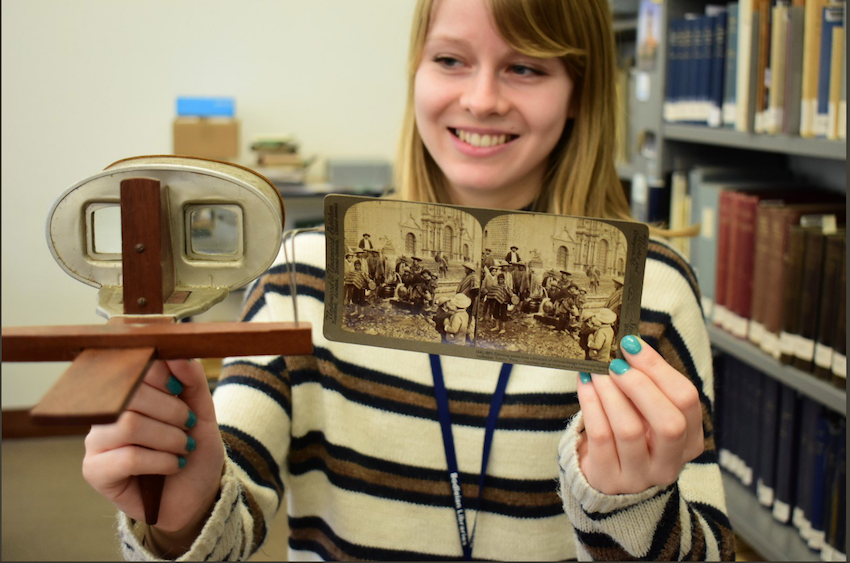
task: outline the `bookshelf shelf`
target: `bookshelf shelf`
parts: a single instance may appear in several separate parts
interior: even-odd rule
[[[809,549],[793,526],[781,524],[774,519],[769,509],[759,504],[755,494],[744,486],[734,477],[724,471],[722,475],[726,496],[728,512],[734,531],[739,535],[760,554],[770,561],[820,561],[819,554]]]
[[[780,135],[749,134],[727,129],[712,128],[705,126],[684,125],[664,123],[662,127],[662,135],[667,140],[739,148],[756,151],[770,152],[835,160],[847,160],[846,141],[840,140],[813,139]]]
[[[721,329],[710,324],[707,325],[710,341],[715,347],[733,356],[805,395],[819,402],[825,406],[846,416],[847,405],[846,392],[837,388],[826,382],[816,378],[812,374],[804,372],[782,363],[762,352],[750,343],[734,336]]]

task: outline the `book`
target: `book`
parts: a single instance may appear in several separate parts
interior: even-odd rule
[[[812,486],[807,504],[808,509],[806,527],[801,530],[801,535],[807,542],[810,548],[817,550],[821,548],[825,530],[824,518],[826,510],[825,505],[827,494],[827,489],[830,455],[834,456],[834,452],[830,453],[831,429],[832,423],[830,413],[822,409],[817,421],[815,433],[807,438],[814,442],[814,455],[811,474]]]
[[[841,389],[846,389],[846,373],[847,369],[846,346],[846,309],[847,305],[846,300],[847,287],[846,274],[847,266],[845,257],[845,264],[840,270],[840,280],[838,284],[839,292],[837,303],[836,322],[835,333],[832,339],[833,345],[833,357],[831,369],[831,380],[833,385]]]
[[[774,500],[772,511],[773,518],[782,523],[789,523],[796,500],[795,495],[796,472],[797,468],[796,460],[799,448],[799,410],[800,400],[796,391],[784,385],[781,390],[776,462],[775,468],[776,476],[776,482]]]
[[[764,133],[775,134],[783,131],[785,87],[786,88],[785,76],[787,52],[788,5],[783,3],[777,3],[772,12],[770,28],[771,26],[770,58],[769,73],[770,87],[768,92],[769,102],[764,112],[763,125]]]
[[[782,328],[779,338],[779,360],[785,364],[792,364],[796,355],[797,343],[796,336],[799,332],[799,314],[802,295],[802,281],[804,270],[804,257],[806,238],[806,228],[799,225],[795,225],[790,228],[788,240],[788,250],[783,256],[785,275],[783,290],[783,305]]]
[[[815,470],[818,423],[823,416],[824,407],[819,403],[807,397],[802,397],[800,407],[800,439],[798,454],[796,489],[796,499],[798,499],[792,512],[792,523],[798,530],[801,537],[806,538],[811,528],[812,498],[814,483],[816,476]]]
[[[841,65],[841,76],[839,97],[838,118],[837,135],[838,139],[846,139],[846,127],[847,123],[846,108],[846,63]],[[847,15],[847,10],[845,7],[844,14],[843,26],[844,32],[845,42],[846,44],[847,27],[846,23]]]
[[[803,258],[803,269],[801,287],[800,309],[798,313],[798,329],[796,333],[797,343],[793,365],[802,371],[813,372],[816,331],[818,327],[827,232],[817,228],[807,230],[805,237],[805,246]]]
[[[720,194],[725,190],[737,188],[751,188],[760,187],[770,183],[781,185],[788,182],[788,173],[779,168],[743,168],[727,166],[695,166],[688,171],[688,188],[691,198],[691,224],[700,224],[700,231],[690,242],[690,259],[697,276],[701,291],[701,302],[706,319],[711,320],[715,318],[716,285],[718,261],[718,249],[720,234],[720,219],[719,206]],[[726,255],[725,249],[722,256]]]
[[[755,96],[755,87],[758,59],[758,14],[754,12],[754,0],[739,0],[738,17],[739,24],[737,42],[738,47],[737,51],[736,108],[736,114],[735,129],[742,132],[752,132],[754,128]]]
[[[776,478],[776,468],[775,461],[777,449],[776,447],[778,434],[779,406],[782,384],[774,378],[768,376],[763,378],[761,382],[762,388],[759,439],[757,446],[759,460],[758,465],[757,496],[760,504],[769,508],[773,506]]]
[[[755,115],[754,129],[756,133],[764,133],[766,112],[768,107],[771,73],[770,69],[771,45],[771,0],[753,0],[753,11],[757,16],[757,47],[753,50],[757,58],[756,64]]]
[[[635,220],[647,223],[666,223],[669,217],[670,193],[669,186],[661,180],[651,178],[639,173],[634,175],[632,181],[630,203],[632,214]]]
[[[757,492],[758,476],[762,470],[760,466],[759,445],[762,437],[761,432],[763,384],[763,380],[768,377],[752,366],[742,363],[741,368],[745,382],[744,405],[744,424],[743,428],[747,428],[745,447],[741,453],[746,468],[744,484],[750,488],[755,495]]]
[[[773,205],[762,210],[766,217],[769,227],[767,255],[764,259],[765,279],[770,280],[770,290],[764,292],[758,305],[759,322],[763,324],[760,347],[765,353],[779,359],[781,355],[780,338],[785,320],[785,302],[789,288],[788,273],[788,256],[790,245],[790,232],[792,225],[798,224],[803,215],[815,213],[835,213],[843,223],[842,213],[846,213],[846,207],[843,201],[833,203],[829,202],[804,204],[800,203]],[[823,194],[824,198],[832,194]]]
[[[818,63],[819,67],[816,95],[816,107],[813,126],[813,135],[817,137],[826,137],[828,133],[829,116],[830,84],[832,65],[832,46],[834,38],[834,30],[840,26],[842,22],[844,8],[844,4],[831,4],[824,7],[822,13],[819,59]]]
[[[830,446],[835,448],[835,464],[833,476],[829,488],[828,495],[827,512],[825,517],[826,533],[821,549],[821,559],[832,561],[846,561],[846,496],[846,419],[842,417],[836,420],[836,426],[831,436]]]
[[[738,2],[729,2],[727,6],[725,63],[723,79],[724,91],[722,110],[723,127],[733,128],[736,120],[737,66],[738,30]]]
[[[805,22],[803,52],[803,75],[802,80],[800,137],[810,138],[815,136],[814,122],[817,111],[817,101],[821,38],[821,30],[823,15],[823,8],[827,5],[827,0],[806,0],[804,22]]]
[[[786,45],[787,49],[785,74],[783,130],[785,134],[796,136],[800,134],[803,71],[803,51],[800,47],[804,42],[804,28],[805,6],[792,5],[788,8],[787,19]]]
[[[668,225],[671,230],[683,229],[690,226],[691,215],[690,210],[691,205],[688,190],[688,176],[686,171],[678,170],[671,174],[670,212]],[[670,240],[670,245],[677,250],[688,260],[690,253],[690,239],[687,237],[675,237]]]
[[[708,86],[708,102],[707,125],[713,127],[721,127],[723,123],[724,75],[727,34],[727,23],[728,15],[726,6],[710,5],[706,7],[706,12],[711,19],[710,64]]]
[[[840,272],[845,265],[846,231],[840,229],[838,233],[826,236],[826,243],[819,315],[819,320],[816,333],[814,357],[814,374],[820,379],[831,381],[832,365],[834,352],[833,343],[836,332],[836,324],[838,319],[835,309],[839,296],[841,279]]]
[[[844,62],[845,41],[844,40],[845,30],[841,27],[835,27],[833,31],[830,70],[830,78],[828,104],[828,119],[826,135],[828,139],[835,140],[839,138],[838,124],[842,74],[845,67]]]
[[[714,313],[713,318],[714,324],[724,327],[728,326],[729,307],[727,293],[728,289],[727,276],[731,261],[730,254],[730,247],[733,219],[734,190],[722,190],[719,195],[718,208],[719,219],[718,224],[716,273],[714,304]]]

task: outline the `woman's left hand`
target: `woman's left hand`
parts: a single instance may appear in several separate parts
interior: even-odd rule
[[[589,484],[600,492],[611,495],[641,492],[653,486],[668,486],[676,481],[684,465],[704,452],[703,414],[699,394],[691,380],[671,367],[655,350],[635,336],[627,336],[620,342],[626,361],[615,359],[609,367],[609,375],[595,375],[579,374],[578,393],[585,428],[583,437],[578,444],[579,466]]]

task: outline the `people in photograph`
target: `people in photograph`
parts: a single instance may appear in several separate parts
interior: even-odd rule
[[[448,303],[448,308],[451,313],[451,317],[444,319],[444,328],[447,340],[450,344],[465,345],[470,321],[470,316],[468,310],[472,303],[471,299],[465,293],[457,293]]]
[[[495,264],[488,269],[490,270],[485,270],[480,292],[483,299],[483,311],[480,318],[483,320],[488,320],[493,318],[494,298],[490,296],[490,290],[498,285],[497,278],[500,269]]]
[[[354,262],[354,270],[346,274],[344,281],[345,285],[351,286],[351,300],[354,306],[354,310],[353,315],[359,318],[365,317],[364,311],[364,307],[366,303],[366,290],[368,289],[370,280],[367,275],[363,272],[360,260]]]
[[[449,263],[445,253],[438,251],[435,257],[435,261],[437,262],[439,271],[439,276],[442,278],[446,278],[448,275]]]
[[[493,317],[496,321],[490,331],[497,332],[505,335],[509,319],[508,306],[518,299],[514,293],[506,284],[506,276],[504,272],[497,275],[497,285],[488,292],[488,296],[494,300],[493,309]]]
[[[516,246],[511,246],[509,251],[506,255],[504,259],[508,264],[513,265],[517,264],[517,263],[521,262],[521,258],[518,252],[519,248]]]
[[[588,276],[590,292],[595,294],[598,293],[601,274],[598,268],[593,265],[589,265],[586,271],[587,278]]]
[[[485,269],[488,270],[494,266],[496,262],[495,258],[492,254],[492,249],[486,248],[484,252],[484,255],[482,260],[482,264]]]
[[[640,318],[650,318],[619,342],[623,359],[610,360],[611,314],[599,314],[600,327],[587,340],[600,362],[597,374],[418,352],[415,346],[383,348],[328,341],[322,331],[326,285],[326,233],[318,232],[297,236],[297,268],[283,268],[283,256],[248,291],[241,320],[248,322],[292,322],[295,298],[300,320],[312,324],[313,353],[301,356],[263,356],[226,359],[213,396],[202,363],[182,360],[154,361],[125,413],[114,424],[94,425],[87,437],[83,476],[120,510],[117,528],[123,556],[128,559],[241,560],[252,558],[284,522],[291,560],[591,560],[736,559],[714,436],[714,383],[710,343],[689,265],[658,236],[667,233],[653,227],[644,272]],[[615,164],[617,51],[609,0],[417,0],[409,44],[406,99],[393,186],[397,200],[595,218],[633,220]],[[158,523],[147,525],[137,475],[166,475]],[[512,297],[503,273],[492,290],[500,307],[496,331],[505,334],[506,308]],[[504,343],[523,336],[514,324],[508,327]],[[303,82],[325,86],[332,73]],[[512,233],[508,244],[522,245],[523,233]],[[289,280],[306,290],[292,296]],[[487,431],[491,411],[495,430]]]
[[[579,333],[579,338],[578,342],[579,346],[584,352],[584,360],[590,360],[594,359],[595,350],[592,351],[588,343],[590,337],[596,333],[601,327],[596,314],[589,313],[587,317],[582,320],[581,327]]]
[[[595,322],[600,326],[593,334],[589,336],[587,345],[590,350],[590,359],[607,363],[611,361],[611,348],[614,338],[614,332],[611,325],[616,319],[616,316],[610,309],[602,308],[595,314]]]
[[[614,289],[604,305],[604,307],[614,312],[617,318],[612,325],[612,329],[615,335],[619,335],[620,315],[623,297],[624,279],[622,276],[616,276],[612,278],[614,285]],[[611,348],[616,352],[618,349],[618,345],[616,339]]]
[[[441,339],[441,343],[446,344],[450,343],[446,332],[445,321],[449,319],[455,311],[452,306],[451,301],[451,296],[438,296],[435,300],[436,311],[435,312],[431,319],[434,327],[440,335]]]
[[[361,239],[358,244],[359,248],[365,251],[374,250],[374,245],[371,240],[371,235],[368,233],[363,233]]]

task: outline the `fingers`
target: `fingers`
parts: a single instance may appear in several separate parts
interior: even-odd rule
[[[150,449],[181,455],[185,455],[195,450],[196,446],[195,440],[178,427],[154,419],[134,411],[124,411],[116,424],[102,425],[93,426],[86,440],[86,447],[94,454],[127,446],[140,446]]]
[[[633,336],[627,336],[622,340],[621,348],[628,360],[628,364],[619,359],[612,363],[612,368],[625,365],[622,375],[614,376],[614,381],[634,403],[649,422],[661,448],[671,446],[674,450],[679,442],[683,444],[685,461],[689,461],[701,454],[704,448],[704,439],[702,423],[702,407],[697,389],[690,380],[671,366],[653,349],[642,340]]]
[[[126,480],[128,476],[144,475],[172,475],[178,473],[187,463],[185,457],[170,453],[148,449],[137,446],[128,446],[106,451],[93,456],[87,455],[83,462],[83,476],[96,490],[106,494],[113,485],[126,486]]]
[[[599,397],[589,375],[580,373],[580,381],[577,388],[578,397],[584,421],[584,432],[587,445],[587,456],[580,456],[582,470],[589,483],[597,489],[603,492],[604,485],[599,482],[597,471],[587,468],[607,468],[611,476],[619,477],[621,468],[613,432]]]
[[[154,419],[179,428],[190,429],[195,426],[197,419],[196,414],[180,398],[160,390],[146,383],[142,383],[134,394],[127,408],[128,411],[144,414]]]
[[[650,457],[646,437],[646,428],[640,415],[631,401],[613,381],[610,376],[600,375],[592,375],[593,383],[609,422],[615,441],[621,467],[625,473],[627,467],[629,475],[625,475],[625,479],[630,479],[633,473],[642,474],[648,471],[650,467]]]

